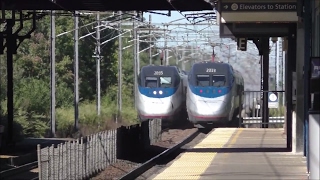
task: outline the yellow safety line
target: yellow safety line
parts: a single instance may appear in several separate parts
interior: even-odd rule
[[[191,149],[197,152],[187,152],[183,153],[180,157],[175,160],[172,164],[159,174],[152,178],[156,180],[173,179],[179,179],[183,180],[192,179],[199,179],[200,177],[206,170],[211,164],[213,160],[217,153],[216,151],[210,152],[210,148],[222,148],[229,140],[236,130],[236,128],[220,128],[222,129],[217,129],[209,134],[199,143],[195,147]],[[202,153],[201,149],[204,149]],[[235,139],[237,138],[232,138]]]
[[[239,128],[235,135],[232,137],[230,143],[227,144],[226,148],[231,148],[236,142],[239,136],[243,130],[242,128]],[[225,153],[224,152],[223,157],[227,157],[229,154],[230,153]]]
[[[239,128],[235,135],[235,136],[232,137],[231,141],[228,145],[228,147],[231,147],[234,143],[235,145],[235,143],[237,140],[239,136],[243,130],[242,128]]]

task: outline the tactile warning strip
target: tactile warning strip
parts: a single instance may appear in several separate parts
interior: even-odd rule
[[[186,152],[184,153],[172,163],[172,164],[159,174],[152,179],[158,180],[171,179],[179,179],[183,180],[192,179],[199,179],[201,175],[210,165],[215,156],[216,156],[217,152],[201,152],[200,148],[222,148],[229,140],[232,136],[236,129],[237,128],[220,128],[222,129],[217,129],[209,134],[198,144],[191,149],[198,149],[198,152]]]

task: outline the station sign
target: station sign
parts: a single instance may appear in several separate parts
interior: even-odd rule
[[[298,18],[297,13],[298,8],[297,2],[292,1],[288,0],[288,2],[281,1],[281,2],[250,2],[232,1],[232,2],[225,0],[221,0],[219,9],[220,11],[219,24],[228,23],[272,23],[276,23],[274,22],[281,23],[281,22],[288,23],[294,23],[298,22]]]
[[[268,107],[271,108],[278,108],[279,106],[279,102],[278,98],[277,93],[269,92],[268,95]]]
[[[224,11],[241,12],[264,11],[269,11],[274,12],[272,11],[291,12],[296,12],[297,10],[297,3],[291,2],[272,2],[268,3],[256,2],[235,3],[229,2],[222,2],[221,5],[221,9],[222,13]]]
[[[237,50],[244,51],[248,50],[247,49],[247,38],[237,38]]]

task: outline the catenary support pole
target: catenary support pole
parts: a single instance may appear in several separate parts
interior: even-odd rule
[[[78,130],[79,122],[79,73],[79,53],[78,48],[79,34],[78,30],[79,20],[79,14],[76,10],[74,16],[74,29],[75,27],[74,36],[74,76],[74,119],[74,130],[76,131]]]
[[[134,50],[133,54],[134,52],[134,99],[135,109],[136,107],[136,102],[137,86],[137,39],[136,41],[137,35],[135,27],[136,29],[136,24],[134,19],[133,21],[133,34],[134,46],[133,50],[134,48],[133,52]]]
[[[116,123],[118,123],[118,118],[120,117],[121,120],[122,108],[122,35],[121,37],[122,29],[122,24],[121,26],[122,20],[122,13],[123,12],[119,11],[119,16],[120,20],[119,25],[119,40],[118,38],[119,44],[119,49],[118,56],[119,54],[118,65],[118,117],[116,119]]]
[[[149,29],[150,27],[149,34],[149,42],[150,40],[149,47],[150,45],[149,50],[149,64],[152,64],[152,42],[151,44],[152,40],[152,38],[151,34],[152,36],[151,31],[151,22],[152,18],[151,20],[151,14],[149,14]]]
[[[99,116],[101,111],[100,92],[101,89],[100,84],[100,60],[101,56],[100,45],[100,13],[98,12],[96,16],[97,25],[96,28],[96,44],[97,42],[96,47],[96,76],[97,80],[96,81],[97,85],[96,89],[97,93],[97,113]]]
[[[165,39],[164,46],[164,61],[165,63],[163,64],[168,65],[168,52],[167,47],[168,49],[167,44],[167,31],[165,31],[164,35]]]
[[[50,57],[51,71],[51,86],[50,84],[51,90],[51,111],[50,115],[51,123],[51,137],[55,137],[56,129],[56,117],[55,119],[56,111],[55,107],[56,105],[56,90],[55,65],[55,38],[56,34],[55,29],[55,11],[51,11],[51,51]]]

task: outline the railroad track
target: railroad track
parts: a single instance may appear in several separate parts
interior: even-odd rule
[[[180,148],[194,139],[200,132],[198,129],[197,131],[196,131],[180,142],[172,147],[164,151],[156,156],[152,158],[135,169],[131,171],[118,179],[121,180],[129,180],[138,178],[141,175],[147,171],[155,165],[156,165],[157,162],[164,159],[169,155],[179,150],[179,148]]]
[[[35,172],[34,176],[36,177],[24,177],[23,175],[26,173],[31,171],[32,170],[37,168],[38,166],[38,161],[36,161],[34,162],[28,163],[20,166],[11,168],[0,172],[0,176],[2,180],[17,179],[27,179],[38,180],[38,175],[37,177]]]

